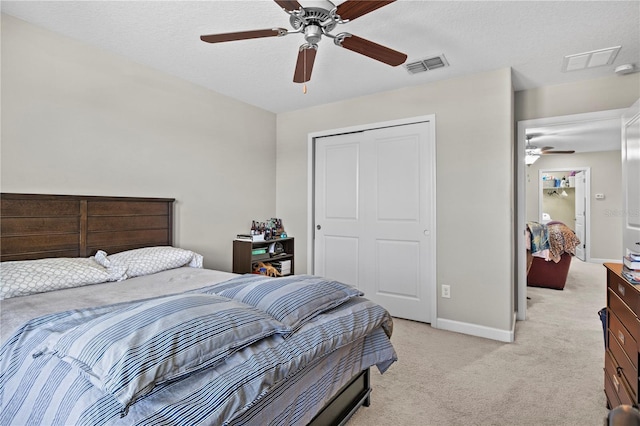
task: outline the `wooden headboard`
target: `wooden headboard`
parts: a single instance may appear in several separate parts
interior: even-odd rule
[[[115,197],[93,196],[54,195],[2,193],[0,197],[0,261],[35,259],[53,257],[86,257],[94,255],[97,250],[103,250],[110,254],[126,250],[157,245],[173,245],[173,199],[162,198]]]

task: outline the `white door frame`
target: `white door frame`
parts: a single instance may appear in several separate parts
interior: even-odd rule
[[[517,211],[516,218],[516,240],[517,280],[516,286],[517,290],[517,320],[526,320],[527,295],[526,272],[526,243],[525,239],[526,229],[526,168],[525,161],[526,129],[532,127],[541,127],[546,126],[615,118],[620,118],[626,109],[618,109],[579,114],[518,121],[517,126],[516,175],[516,207]]]
[[[310,133],[308,134],[307,153],[308,160],[307,189],[308,198],[307,203],[307,270],[309,274],[314,274],[314,251],[315,207],[314,203],[315,197],[315,150],[316,138],[363,131],[387,127],[392,127],[423,122],[430,122],[430,137],[433,142],[431,156],[432,161],[431,178],[434,185],[432,189],[433,202],[430,214],[431,220],[430,229],[432,246],[430,251],[433,256],[430,263],[434,266],[429,283],[428,293],[431,299],[431,324],[435,329],[437,322],[437,289],[436,282],[437,278],[436,269],[437,261],[436,244],[436,170],[436,129],[435,114],[395,120],[359,125]]]
[[[622,244],[622,251],[625,256],[628,250],[634,252],[638,252],[637,244],[640,244],[640,227],[637,220],[633,219],[637,213],[635,209],[638,205],[640,195],[633,190],[638,188],[634,188],[632,184],[632,177],[638,166],[638,159],[633,157],[636,153],[633,146],[634,138],[634,132],[633,127],[640,119],[640,98],[630,107],[625,112],[622,117],[622,130],[621,134],[622,140],[622,175],[623,203],[622,208],[625,213],[622,228],[623,239]]]
[[[585,231],[585,241],[580,242],[585,245],[585,261],[590,263],[591,259],[590,251],[591,233],[591,207],[590,198],[591,190],[590,167],[584,166],[579,167],[564,167],[539,169],[538,180],[539,189],[538,194],[538,217],[540,221],[542,221],[543,207],[543,192],[541,184],[543,174],[551,172],[560,172],[583,171],[585,174]]]

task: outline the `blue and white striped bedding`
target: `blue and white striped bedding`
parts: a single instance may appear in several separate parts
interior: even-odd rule
[[[304,323],[290,335],[273,334],[235,352],[223,361],[205,369],[197,369],[185,377],[152,386],[148,394],[124,411],[122,402],[92,383],[83,372],[57,356],[32,356],[57,337],[87,321],[120,312],[140,303],[133,302],[45,315],[25,323],[0,347],[0,424],[140,425],[306,424],[327,401],[328,397],[348,381],[355,373],[374,365],[383,373],[397,358],[389,340],[392,324],[389,314],[380,306],[357,295]],[[215,294],[225,282],[193,291],[188,294]]]
[[[167,296],[132,304],[92,319],[87,318],[80,324],[49,340],[36,356],[56,356],[77,368],[96,386],[115,397],[126,408],[137,399],[143,397],[154,387],[161,383],[178,379],[200,369],[208,367],[222,361],[238,350],[261,339],[286,330],[283,324],[259,310],[220,296],[198,293]]]
[[[361,291],[353,287],[333,280],[329,280],[322,277],[309,275],[296,275],[277,278],[271,278],[258,275],[246,274],[216,286],[209,291],[213,293],[251,305],[265,312],[289,328],[289,331],[293,331],[320,313],[340,304],[353,297],[364,295]]]

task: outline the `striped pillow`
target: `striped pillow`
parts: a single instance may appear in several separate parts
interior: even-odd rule
[[[52,353],[79,369],[94,385],[111,394],[127,409],[129,405],[150,392],[158,384],[180,378],[223,361],[234,352],[274,333],[281,332],[284,326],[259,310],[226,298],[207,294],[183,294],[153,299],[132,304],[94,319],[65,332],[38,354]]]
[[[354,297],[365,295],[360,290],[339,282],[312,275],[297,275],[275,278],[269,278],[259,275],[248,274],[229,280],[214,288],[214,292],[219,295],[230,298],[255,307],[267,313],[289,328],[289,332],[292,332],[319,314],[341,304]]]

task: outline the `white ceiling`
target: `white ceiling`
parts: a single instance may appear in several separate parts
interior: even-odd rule
[[[307,94],[303,94],[301,85],[292,82],[298,48],[304,41],[301,34],[214,44],[203,43],[199,35],[278,27],[290,29],[289,16],[273,0],[231,1],[4,1],[0,3],[2,12],[53,31],[118,54],[135,61],[264,109],[279,113],[385,91],[507,67],[512,67],[515,91],[613,75],[615,66],[630,63],[640,66],[640,1],[398,1],[338,27],[332,33],[346,31],[408,54],[408,63],[443,53],[451,66],[411,76],[402,66],[392,67],[334,45],[331,39],[324,38],[320,44]],[[614,64],[586,70],[562,72],[563,56],[622,45]],[[314,0],[297,0],[304,6],[313,5]]]

